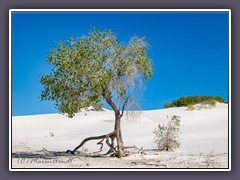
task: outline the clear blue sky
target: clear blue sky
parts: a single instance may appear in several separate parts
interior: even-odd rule
[[[39,81],[41,75],[45,75],[50,72],[51,66],[47,63],[45,58],[49,50],[55,46],[55,41],[63,40],[67,39],[71,36],[79,37],[87,34],[89,26],[93,25],[105,29],[111,29],[116,33],[121,41],[126,41],[135,34],[141,36],[145,36],[152,47],[149,51],[149,57],[153,60],[154,68],[154,75],[151,81],[145,84],[146,88],[143,93],[142,98],[138,99],[142,109],[157,109],[162,108],[164,103],[169,102],[181,96],[200,95],[220,95],[228,102],[228,14],[224,12],[173,12],[146,13],[122,13],[118,12],[106,13],[77,13],[57,12],[53,13],[39,12],[14,12],[12,16],[12,111],[13,115],[29,115],[34,114],[57,113],[53,102],[42,101],[38,100],[41,93],[42,86]]]

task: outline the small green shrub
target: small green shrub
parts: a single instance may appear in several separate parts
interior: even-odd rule
[[[155,130],[153,131],[154,135],[154,142],[158,149],[158,150],[163,151],[172,151],[180,147],[180,140],[179,133],[181,132],[180,129],[180,117],[175,115],[171,117],[166,126],[163,124],[164,125],[159,124]]]
[[[164,103],[164,108],[170,108],[172,106],[168,103],[166,103],[165,105]]]
[[[208,99],[210,100],[207,100],[201,103],[204,105],[208,105],[212,107],[215,107],[216,105],[216,101],[212,99]]]
[[[83,145],[81,152],[82,155],[86,156],[90,154],[89,150],[87,149],[89,148],[85,148]]]
[[[199,109],[210,109],[216,107],[216,101],[212,99],[208,99],[210,100],[207,100],[201,103]]]
[[[194,106],[195,105],[190,104],[186,106],[188,107],[186,108],[190,111],[193,111],[195,109]]]

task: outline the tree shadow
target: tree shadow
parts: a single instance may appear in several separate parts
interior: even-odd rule
[[[65,151],[37,151],[35,152],[12,152],[12,158],[29,158],[29,159],[33,158],[37,158],[50,159],[60,157],[72,157],[72,158],[76,157],[80,157],[101,158],[108,158],[110,157],[105,155],[99,154],[95,154],[87,155],[80,152],[76,152],[75,155],[70,154]]]
[[[12,158],[42,158],[47,159],[59,157],[64,157],[68,156],[70,157],[72,156],[73,158],[73,155],[69,154],[65,152],[53,151],[46,151],[48,152],[38,151],[40,152],[36,151],[38,152],[13,152],[12,154]]]

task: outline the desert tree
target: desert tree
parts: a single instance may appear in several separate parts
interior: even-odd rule
[[[139,37],[135,35],[129,39],[128,43],[120,43],[116,35],[110,30],[102,30],[95,27],[91,27],[87,35],[82,36],[78,38],[71,37],[67,40],[58,42],[56,48],[52,48],[49,52],[46,58],[48,62],[53,66],[52,71],[47,75],[42,76],[40,81],[43,85],[43,89],[41,95],[41,100],[50,100],[55,102],[55,106],[61,114],[65,114],[71,118],[83,108],[91,106],[101,108],[103,100],[110,105],[115,114],[115,124],[112,132],[103,135],[88,137],[81,142],[74,150],[67,150],[73,154],[87,142],[91,140],[100,140],[97,144],[101,145],[102,149],[104,139],[109,148],[107,154],[111,154],[120,158],[125,155],[121,129],[121,119],[124,113],[126,106],[133,101],[134,92],[142,86],[143,80],[149,80],[153,73],[152,63],[147,55],[149,45],[144,38]]]

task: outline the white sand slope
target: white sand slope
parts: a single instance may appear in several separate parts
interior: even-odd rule
[[[175,154],[184,154],[188,156],[190,154],[199,154],[203,153],[208,154],[210,153],[225,154],[224,159],[225,167],[227,167],[228,139],[228,105],[217,103],[216,107],[211,109],[188,111],[186,107],[164,109],[138,112],[135,112],[133,116],[124,116],[122,122],[123,139],[126,146],[130,146],[135,145],[140,148],[151,150],[155,149],[153,141],[154,134],[153,133],[154,128],[160,123],[167,123],[167,116],[178,115],[180,118],[182,126],[181,143],[181,147],[175,151],[167,154],[165,152],[162,154],[172,156]],[[35,152],[43,149],[44,148],[49,151],[62,152],[68,149],[74,149],[84,138],[108,133],[112,131],[114,126],[114,112],[105,110],[100,112],[92,111],[78,113],[75,117],[71,119],[59,114],[53,114],[26,116],[14,116],[12,119],[12,144],[13,152],[19,152],[30,151]],[[98,151],[99,147],[96,145],[96,141],[85,143],[84,148],[87,148],[90,152]],[[15,158],[14,165],[17,167],[25,166],[18,163]],[[104,146],[103,150],[108,150],[108,146]],[[176,164],[171,166],[172,167],[176,167]]]

